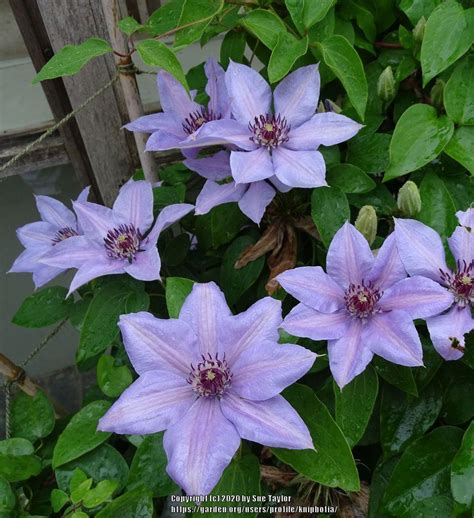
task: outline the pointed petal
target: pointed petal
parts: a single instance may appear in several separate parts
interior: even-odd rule
[[[323,313],[315,310],[301,303],[300,303],[286,316],[282,325],[283,329],[294,336],[305,337],[315,340],[339,339],[346,334],[350,323],[350,318],[345,310],[339,311],[332,313]]]
[[[254,222],[259,224],[265,212],[266,207],[270,204],[276,194],[275,190],[265,181],[261,181],[257,182],[251,183],[247,190],[239,201],[239,206],[242,212]]]
[[[187,135],[183,129],[182,135],[177,135],[161,130],[157,130],[151,134],[147,141],[145,148],[146,152],[153,151],[164,151],[174,149],[178,149],[181,147],[181,143],[186,139]]]
[[[24,247],[38,247],[45,248],[48,246],[52,246],[54,238],[58,228],[50,223],[42,221],[30,223],[17,229],[16,233],[18,239]]]
[[[230,393],[225,395],[221,402],[222,412],[234,425],[242,438],[267,446],[294,449],[314,449],[313,443],[306,425],[294,409],[282,396],[278,395],[265,401],[251,401],[243,399],[234,394]]]
[[[368,279],[374,264],[374,258],[367,241],[363,235],[352,225],[347,221],[335,235],[329,247],[327,257],[327,272],[336,282],[346,288],[352,283],[359,284]]]
[[[40,263],[64,269],[73,268],[79,268],[87,262],[95,259],[101,256],[105,256],[105,251],[89,241],[85,236],[74,236],[60,242],[51,248],[38,259]]]
[[[462,268],[465,262],[468,266],[474,259],[474,227],[464,226],[457,226],[451,237],[448,239],[448,243],[455,259],[459,263]]]
[[[162,370],[145,372],[129,387],[123,392],[119,398],[99,421],[97,430],[113,432],[120,434],[131,434],[135,435],[155,433],[167,429],[179,420],[190,408],[195,398],[192,389],[183,377]]]
[[[241,184],[237,184],[234,182],[219,184],[211,180],[207,180],[196,200],[195,214],[200,215],[208,213],[213,208],[219,205],[230,202],[236,202],[240,200],[247,189],[247,185]]]
[[[462,308],[455,304],[451,310],[444,314],[433,317],[426,320],[427,325],[432,342],[436,350],[444,359],[449,361],[459,359],[464,355],[461,349],[465,347],[465,335],[474,329],[474,320],[471,314],[471,310],[469,306]]]
[[[395,219],[395,234],[399,253],[405,268],[409,275],[419,275],[424,276],[436,281],[440,281],[440,269],[443,271],[449,271],[445,261],[445,255],[443,245],[440,237],[436,231],[418,221],[410,219]]]
[[[276,176],[271,176],[268,180],[279,192],[283,192],[284,193],[289,192],[292,188],[292,187],[285,184],[279,180]]]
[[[26,249],[16,258],[8,273],[21,273],[25,272],[29,273],[33,272],[38,265],[39,265],[38,261],[44,254],[50,250],[49,246],[44,247],[37,247]]]
[[[419,276],[403,279],[385,291],[379,302],[380,307],[385,311],[398,310],[402,310],[410,315],[412,319],[426,318],[437,315],[450,307],[454,301],[453,295],[444,287],[428,278]]]
[[[55,199],[47,196],[39,195],[35,195],[37,209],[40,214],[42,219],[58,228],[58,229],[67,227],[76,228],[76,218],[73,212],[62,203]]]
[[[300,68],[293,72],[283,79],[275,89],[274,96],[275,113],[285,118],[292,127],[295,128],[305,122],[315,113],[319,97],[320,85],[320,77],[318,69],[318,65],[309,65]]]
[[[251,345],[246,351],[232,366],[232,391],[242,398],[259,401],[265,400],[277,395],[285,388],[295,382],[309,371],[316,359],[316,354],[301,346],[290,344],[282,345],[269,341]]]
[[[250,139],[251,135],[247,125],[232,119],[223,119],[209,122],[205,124],[196,132],[191,135],[182,143],[181,147],[203,146],[224,145],[231,144],[245,150],[254,150],[258,146]]]
[[[226,71],[225,78],[228,93],[231,100],[231,107],[233,116],[240,122],[246,125],[255,117],[261,114],[269,113],[272,96],[270,87],[260,74],[250,67],[231,61]]]
[[[274,173],[272,160],[267,149],[262,147],[254,151],[245,152],[247,151],[231,151],[230,163],[234,180],[238,183],[251,183],[271,177]]]
[[[141,252],[137,253],[136,258],[130,263],[125,263],[124,269],[128,274],[136,279],[146,281],[160,280],[161,260],[158,251],[155,245],[154,245]]]
[[[113,225],[113,213],[111,209],[91,202],[73,202],[73,206],[77,216],[79,224],[85,234],[89,234],[95,239],[102,243],[108,232]]]
[[[460,211],[456,212],[456,216],[459,222],[459,224],[469,228],[474,229],[474,208],[470,207],[465,211]]]
[[[122,335],[125,348],[134,368],[140,375],[147,371],[164,370],[177,375],[185,379],[191,370],[191,363],[200,357],[196,355],[196,337],[190,327],[184,322],[173,319],[159,319],[146,312],[140,312],[120,316],[119,325]]]
[[[130,181],[123,185],[113,206],[113,211],[122,219],[128,224],[132,224],[144,234],[152,224],[153,220],[153,196],[152,185],[146,181]]]
[[[230,159],[230,152],[222,150],[213,155],[199,159],[189,158],[183,162],[187,168],[197,173],[204,178],[216,181],[223,180],[226,178],[231,176]]]
[[[180,82],[169,73],[163,70],[160,70],[157,75],[157,83],[161,105],[164,112],[169,112],[183,120],[188,117],[189,114],[200,109],[200,105],[192,101],[188,93]]]
[[[330,340],[328,343],[328,353],[331,372],[337,384],[341,389],[360,373],[363,372],[372,359],[373,355],[372,351],[366,346],[362,338],[362,333],[364,326],[358,319],[352,319],[345,335],[336,340]]]
[[[221,477],[224,470],[231,461],[240,444],[240,438],[234,426],[223,416],[218,399],[198,398],[181,420],[167,430],[164,436],[164,447],[168,460],[167,472],[178,485],[183,488],[187,495],[206,495],[210,493]]]
[[[123,126],[130,131],[146,133],[153,133],[159,130],[178,136],[183,136],[182,121],[178,119],[175,114],[171,113],[157,113],[143,116]]]
[[[209,102],[208,108],[215,113],[224,117],[228,115],[230,102],[225,83],[225,73],[223,69],[212,56],[206,62],[204,68],[208,81],[206,85],[205,90],[210,99]]]
[[[284,289],[298,300],[303,303],[312,308],[325,313],[333,312],[344,307],[344,290],[320,267],[312,267],[300,267],[285,271],[276,278]]]
[[[423,365],[423,355],[422,346],[416,329],[409,314],[400,310],[394,310],[388,313],[374,314],[364,327],[363,337],[364,345],[373,352],[391,362],[401,365],[414,367]]]
[[[155,223],[147,237],[147,241],[152,245],[156,243],[161,232],[178,221],[193,210],[194,206],[190,204],[173,204],[162,209],[157,218]]]
[[[407,277],[407,274],[400,257],[397,249],[395,234],[392,232],[385,240],[382,246],[379,250],[374,263],[372,271],[370,273],[370,281],[381,290],[388,288],[397,282]]]
[[[123,261],[111,259],[104,255],[99,257],[98,255],[94,258],[84,263],[77,271],[70,285],[68,296],[80,287],[94,279],[106,275],[112,275],[124,273],[123,265]]]
[[[35,268],[33,272],[33,281],[36,288],[40,288],[65,271],[64,269],[57,268],[42,264],[38,264]]]
[[[81,203],[87,202],[87,200],[89,196],[91,187],[90,186],[86,186],[81,192],[78,196],[76,201],[80,202]],[[75,221],[76,219],[74,215]]]
[[[273,160],[276,177],[285,184],[292,187],[300,187],[304,188],[321,187],[327,185],[325,178],[326,168],[323,156],[319,151],[296,151],[280,146],[273,151]]]

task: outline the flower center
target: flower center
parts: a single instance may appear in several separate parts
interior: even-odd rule
[[[351,283],[345,293],[344,297],[347,311],[353,316],[361,319],[365,319],[372,314],[379,311],[377,307],[377,303],[380,299],[382,294],[371,283],[365,284],[363,281],[362,284],[355,285]]]
[[[288,134],[289,134],[291,127],[287,122],[286,118],[279,115],[264,114],[255,117],[253,122],[249,122],[248,126],[253,135],[249,139],[260,146],[270,149],[275,148],[289,140]]]
[[[114,259],[127,259],[129,263],[132,263],[137,253],[143,251],[140,248],[143,238],[140,232],[132,223],[128,225],[121,225],[117,228],[108,231],[107,235],[104,239],[104,245],[108,256]]]
[[[215,357],[209,354],[207,358],[202,355],[202,361],[195,367],[191,363],[191,370],[187,382],[191,385],[193,390],[200,396],[209,397],[221,397],[230,385],[232,377],[232,374],[224,357],[221,361],[216,353]]]
[[[52,240],[52,246],[54,246],[64,240],[69,238],[70,237],[77,236],[78,234],[76,230],[75,230],[71,227],[64,227],[57,231]]]
[[[441,279],[447,286],[450,292],[453,293],[456,302],[459,306],[463,307],[474,303],[474,260],[468,265],[465,260],[462,263],[458,260],[457,267],[457,272],[455,273],[440,271]]]
[[[203,107],[202,109],[196,111],[189,114],[182,124],[183,129],[189,136],[195,132],[203,125],[208,122],[215,120],[221,120],[222,115],[213,111]]]

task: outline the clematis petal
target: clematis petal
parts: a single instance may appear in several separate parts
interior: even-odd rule
[[[200,215],[208,213],[213,208],[219,205],[230,202],[236,202],[240,200],[247,190],[248,186],[244,184],[237,184],[233,182],[223,184],[219,184],[211,180],[207,180],[196,200],[195,214]]]
[[[312,267],[301,267],[288,270],[279,275],[276,279],[285,290],[301,302],[314,309],[326,313],[330,313],[344,307],[344,290],[320,267]]]
[[[73,207],[76,213],[78,219],[78,223],[85,234],[90,234],[90,236],[102,243],[108,232],[113,226],[113,213],[110,208],[97,204],[89,202],[73,202]]]
[[[386,290],[379,302],[380,306],[384,311],[401,310],[409,314],[412,319],[425,318],[437,315],[444,311],[452,305],[454,301],[454,296],[444,287],[428,278],[419,276],[403,279]]]
[[[459,224],[469,228],[474,229],[474,208],[470,207],[465,211],[458,211],[456,212],[456,216],[459,222]]]
[[[448,238],[448,243],[455,259],[461,268],[464,264],[469,265],[474,259],[474,227],[463,226],[457,226],[450,238]]]
[[[271,90],[268,84],[258,72],[247,66],[231,61],[226,71],[225,78],[228,93],[231,100],[231,107],[233,116],[240,122],[246,125],[258,115],[269,113],[272,96]]]
[[[187,136],[183,129],[182,135],[173,134],[166,131],[160,130],[156,130],[148,139],[145,148],[146,151],[162,151],[174,149],[178,149],[181,147],[181,143],[185,140]]]
[[[329,247],[327,255],[327,273],[338,283],[346,288],[352,283],[359,284],[368,279],[374,264],[374,258],[367,241],[363,235],[352,225],[347,221],[336,233]]]
[[[440,237],[436,231],[418,221],[410,219],[395,219],[395,234],[399,253],[405,268],[409,275],[419,275],[424,276],[436,281],[440,280],[440,270],[445,272],[449,271],[445,261],[445,255],[443,245]]]
[[[221,477],[224,470],[231,461],[240,444],[240,438],[233,424],[224,417],[218,399],[198,398],[181,419],[165,432],[163,445],[168,459],[167,473],[189,495],[206,495],[210,493]]]
[[[292,187],[285,184],[279,180],[276,176],[271,176],[268,180],[277,190],[277,191],[285,193],[291,191]]]
[[[125,272],[136,279],[146,281],[159,280],[160,278],[161,262],[157,247],[153,245],[152,246],[142,251],[137,253],[135,259],[130,263],[125,263],[124,268]]]
[[[232,391],[242,398],[259,401],[269,399],[278,394],[285,388],[295,382],[309,371],[316,359],[316,354],[301,346],[290,344],[281,345],[274,342],[265,341],[251,346],[233,363],[232,368],[233,377],[232,382]]]
[[[17,229],[16,233],[18,239],[24,247],[40,247],[44,248],[47,246],[52,246],[54,238],[58,228],[50,223],[42,221],[32,222]]]
[[[105,251],[94,243],[90,241],[84,236],[74,236],[57,243],[54,247],[50,247],[38,260],[44,264],[64,269],[73,268],[79,268],[86,263],[102,256],[105,258]]]
[[[444,359],[450,361],[460,359],[463,355],[462,347],[465,348],[465,335],[474,329],[474,320],[471,314],[471,310],[469,306],[462,308],[456,305],[452,309],[444,314],[429,318],[426,321],[432,342],[436,350]]]
[[[199,159],[189,158],[183,162],[187,168],[197,173],[204,178],[216,181],[223,180],[226,178],[231,176],[230,159],[230,153],[223,150],[211,156]]]
[[[72,281],[69,289],[68,296],[80,287],[94,279],[106,275],[112,275],[124,273],[123,261],[111,259],[104,255],[96,255],[96,257],[84,263],[77,271]]]
[[[184,380],[191,370],[191,363],[200,357],[196,350],[196,337],[189,325],[176,319],[158,319],[145,311],[121,316],[118,324],[122,334],[125,348],[135,370],[141,375],[147,371],[162,370],[181,376]]]
[[[255,143],[250,140],[251,135],[247,125],[243,124],[238,121],[229,119],[218,120],[212,121],[205,124],[180,144],[181,148],[197,146],[205,147],[203,146],[224,145],[231,144],[245,150],[253,150],[257,147]]]
[[[244,214],[257,224],[259,224],[265,212],[266,207],[271,203],[276,193],[275,189],[265,181],[260,181],[251,183],[247,190],[243,195],[238,203],[241,210]]]
[[[186,299],[180,311],[179,320],[188,323],[193,330],[197,337],[199,354],[207,357],[210,353],[213,357],[219,350],[225,334],[229,332],[227,322],[231,313],[226,301],[224,295],[214,282],[200,284],[195,284],[190,294]]]
[[[58,200],[47,196],[37,195],[35,197],[37,209],[41,216],[42,220],[53,225],[59,229],[69,227],[76,229],[76,219],[74,213]]]
[[[345,310],[339,311],[332,313],[323,313],[315,310],[309,307],[304,304],[300,303],[286,316],[282,325],[283,329],[294,336],[305,337],[315,340],[331,340],[338,339],[346,334],[350,323],[350,318]]]
[[[170,113],[180,118],[182,123],[187,118],[189,114],[201,109],[201,106],[193,101],[182,84],[169,73],[163,70],[160,70],[157,75],[157,85],[160,99],[160,103],[165,113]]]
[[[231,151],[230,164],[234,180],[238,183],[250,183],[265,179],[273,176],[274,170],[271,157],[267,149],[263,147],[256,150],[247,152],[245,151]]]
[[[147,237],[147,240],[150,246],[156,243],[161,232],[178,221],[193,210],[195,206],[188,204],[173,204],[162,209],[157,218],[156,221]]]
[[[293,128],[295,128],[310,118],[316,110],[319,97],[320,85],[320,77],[318,69],[318,65],[310,65],[301,67],[284,78],[275,89],[274,94],[275,113],[285,118]]]
[[[159,371],[149,371],[142,374],[131,386],[126,389],[103,417],[99,421],[97,430],[113,432],[120,434],[131,434],[135,435],[155,433],[167,429],[182,418],[183,414],[189,410],[195,398],[192,390],[183,377],[163,370]]]
[[[331,372],[337,384],[341,389],[360,373],[363,372],[372,359],[373,355],[372,351],[367,347],[362,338],[362,332],[365,326],[359,319],[352,319],[345,335],[338,339],[328,341],[328,353]]]
[[[326,167],[322,154],[318,151],[297,151],[281,146],[273,150],[273,162],[276,177],[285,184],[292,187],[296,187],[309,188],[327,186],[325,179]]]
[[[400,310],[393,310],[388,313],[374,314],[364,327],[363,337],[363,341],[366,347],[376,354],[394,363],[401,365],[414,367],[423,365],[423,355],[422,346],[417,332],[410,315],[404,311]]]
[[[282,322],[281,309],[281,302],[270,297],[266,297],[257,301],[245,311],[231,318],[226,324],[226,332],[223,338],[222,346],[222,350],[231,368],[234,362],[252,346],[265,341],[271,341],[276,343],[279,339],[278,328]]]
[[[126,224],[132,224],[144,234],[152,224],[153,220],[153,196],[152,185],[146,181],[131,181],[122,186],[113,206],[114,217],[118,216]]]
[[[242,438],[267,446],[294,449],[314,449],[313,443],[307,427],[305,423],[294,409],[282,396],[278,395],[265,401],[251,401],[243,399],[230,393],[221,400],[222,412],[227,419],[232,422]]]
[[[51,247],[47,245],[43,247],[43,246],[26,249],[16,258],[8,273],[12,273],[33,272],[38,265],[39,264],[39,260],[45,253],[49,251]]]
[[[374,262],[373,268],[369,275],[369,279],[378,289],[383,290],[391,286],[397,282],[407,277],[407,274],[400,257],[396,243],[395,234],[392,232],[385,240],[383,244],[379,250]]]
[[[166,113],[162,112],[143,116],[123,126],[130,131],[146,133],[153,133],[160,130],[173,135],[180,136],[183,134],[182,122],[172,113]]]
[[[86,202],[89,196],[91,187],[89,186],[87,186],[81,191],[76,201],[82,203]]]
[[[40,288],[65,271],[65,270],[57,268],[42,264],[38,264],[35,268],[33,272],[33,281],[36,288]]]
[[[204,67],[205,73],[208,80],[205,89],[206,92],[209,97],[209,103],[208,108],[221,117],[227,117],[229,114],[230,102],[225,84],[225,73],[223,69],[214,58],[208,58]]]

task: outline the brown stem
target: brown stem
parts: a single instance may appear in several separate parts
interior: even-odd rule
[[[0,373],[5,377],[8,382],[16,382],[19,388],[28,395],[33,396],[36,394],[40,387],[27,376],[23,368],[17,365],[0,352]]]

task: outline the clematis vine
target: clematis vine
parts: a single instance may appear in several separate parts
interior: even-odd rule
[[[365,238],[353,225],[346,223],[335,235],[328,250],[326,274],[321,267],[301,267],[281,273],[277,279],[284,289],[301,302],[285,318],[282,327],[291,334],[316,340],[328,340],[328,354],[331,371],[339,387],[343,387],[364,370],[375,354],[397,364],[407,366],[422,366],[422,347],[413,320],[438,315],[453,303],[454,296],[431,279],[419,276],[408,278],[398,253],[394,234],[387,236],[375,259]]]
[[[129,181],[121,189],[112,209],[94,203],[79,201],[73,204],[83,235],[71,237],[59,243],[41,258],[41,263],[61,269],[74,268],[78,269],[71,283],[69,294],[94,278],[106,275],[126,273],[137,279],[147,281],[160,279],[161,263],[157,248],[157,240],[162,231],[191,211],[194,207],[188,204],[180,204],[167,206],[162,210],[154,224],[152,185],[145,181]]]
[[[148,434],[165,430],[164,446],[168,460],[167,473],[190,495],[206,495],[213,489],[238,448],[242,438],[269,446],[296,449],[312,449],[313,445],[308,429],[297,413],[279,393],[302,376],[311,368],[317,355],[299,345],[278,345],[278,327],[281,322],[281,303],[269,297],[260,300],[243,313],[233,316],[222,293],[214,283],[195,285],[183,305],[178,319],[158,319],[145,312],[123,315],[119,323],[127,353],[139,377],[120,397],[99,422],[98,429],[123,434]]]
[[[78,224],[75,214],[58,200],[47,196],[39,195],[35,197],[36,205],[42,220],[25,225],[17,230],[17,237],[25,249],[15,261],[9,272],[28,272],[33,274],[33,280],[36,288],[41,287],[66,270],[65,268],[43,264],[38,261],[53,249],[52,248],[67,239],[81,234],[82,230]],[[80,194],[77,200],[79,202],[86,202],[90,188],[86,187]]]
[[[456,215],[460,223],[448,240],[449,247],[454,257],[456,265],[454,270],[450,269],[446,264],[444,247],[440,237],[434,230],[418,221],[409,219],[396,219],[395,232],[400,256],[407,271],[411,275],[423,276],[437,282],[448,293],[453,297],[453,302],[448,312],[427,319],[427,325],[433,345],[441,356],[447,360],[457,360],[463,355],[465,342],[465,334],[474,329],[474,320],[471,313],[474,302],[474,209],[471,208],[464,212],[459,211]]]

